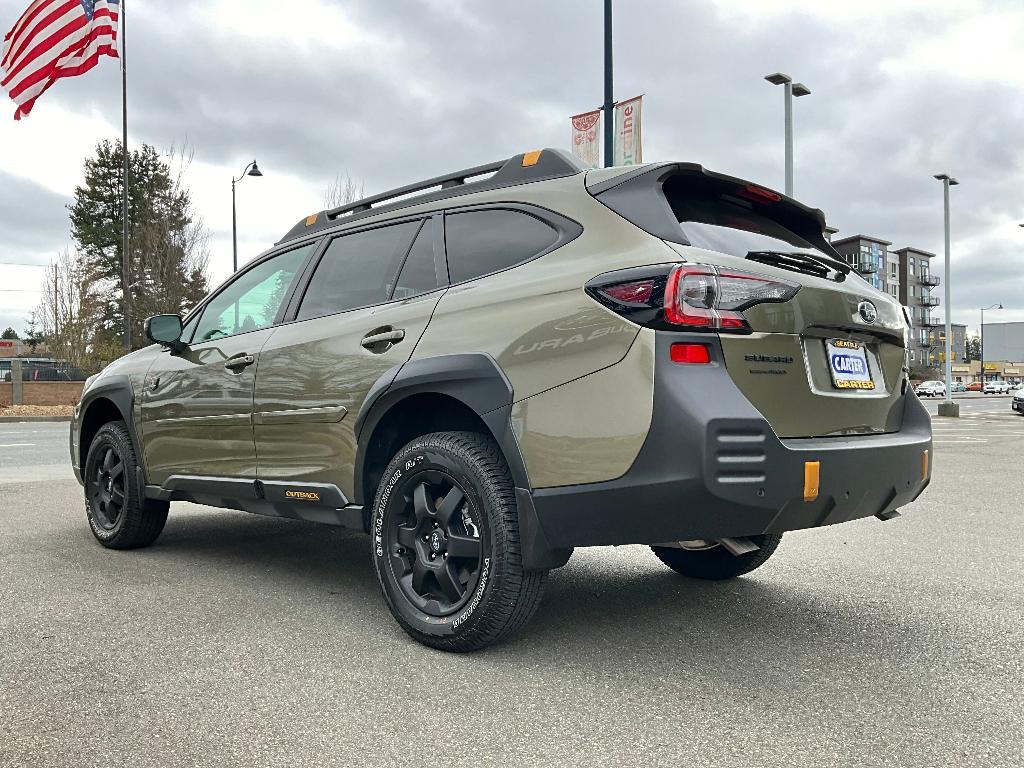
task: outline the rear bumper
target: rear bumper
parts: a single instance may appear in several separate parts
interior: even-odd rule
[[[713,365],[694,366],[665,363],[672,340],[711,342],[708,336],[659,333],[652,428],[633,466],[622,478],[607,482],[536,490],[531,494],[539,525],[551,547],[663,542],[699,538],[720,538],[772,533],[838,523],[892,511],[916,499],[930,482],[931,420],[919,399],[911,394],[901,398],[902,426],[899,432],[866,436],[779,440],[767,422],[734,385],[722,362],[721,351],[712,344]],[[819,495],[811,501],[804,501],[805,462],[819,462]]]

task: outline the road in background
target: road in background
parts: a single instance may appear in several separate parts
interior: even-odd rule
[[[37,480],[73,479],[69,455],[69,424],[65,422],[50,423],[42,422],[0,423],[0,484],[31,478]]]
[[[1010,418],[1009,399],[959,419],[937,419],[933,486],[896,521],[869,520],[788,535],[770,563],[747,577],[721,584],[688,580],[668,571],[643,547],[579,549],[567,567],[552,573],[544,602],[532,622],[511,643],[463,657],[432,651],[410,641],[388,615],[371,568],[367,536],[341,530],[176,503],[162,539],[150,549],[120,553],[99,548],[86,527],[78,483],[46,477],[31,462],[66,461],[66,425],[0,425],[0,453],[0,469],[9,478],[0,488],[0,764],[62,766],[133,764],[137,766],[503,765],[900,766],[1018,766],[1024,763],[1024,658],[1024,551],[1023,475],[1015,469],[1024,418]]]

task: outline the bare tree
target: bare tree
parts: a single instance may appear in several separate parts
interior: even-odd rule
[[[333,182],[329,185],[324,194],[324,200],[325,208],[331,209],[347,205],[364,197],[364,185],[362,181],[356,183],[347,171],[344,175],[338,174]]]
[[[78,255],[65,251],[46,268],[41,302],[34,316],[40,334],[46,341],[51,354],[58,359],[89,372],[97,370],[108,361],[109,350],[98,350],[93,344],[93,335],[102,315],[102,305],[94,291],[96,284],[90,278],[83,259]]]

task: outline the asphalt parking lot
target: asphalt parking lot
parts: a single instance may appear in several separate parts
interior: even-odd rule
[[[722,585],[686,580],[663,567],[645,547],[583,549],[550,579],[544,605],[514,642],[471,656],[446,655],[414,644],[393,622],[378,594],[365,536],[332,529],[176,503],[162,538],[151,549],[126,553],[106,551],[92,541],[66,458],[67,424],[0,424],[0,766],[634,765],[751,766],[1021,766],[1024,762],[1024,476],[1018,469],[1024,419],[1009,412],[1009,398],[976,398],[964,404],[961,418],[935,420],[934,482],[923,497],[893,522],[866,521],[787,535],[774,559],[750,576]]]

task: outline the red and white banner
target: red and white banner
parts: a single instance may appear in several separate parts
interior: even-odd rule
[[[615,109],[615,155],[614,166],[642,164],[642,144],[641,123],[642,95],[631,99],[617,103]]]
[[[595,168],[600,167],[600,122],[601,110],[595,110],[572,117],[572,154],[588,167]]]

